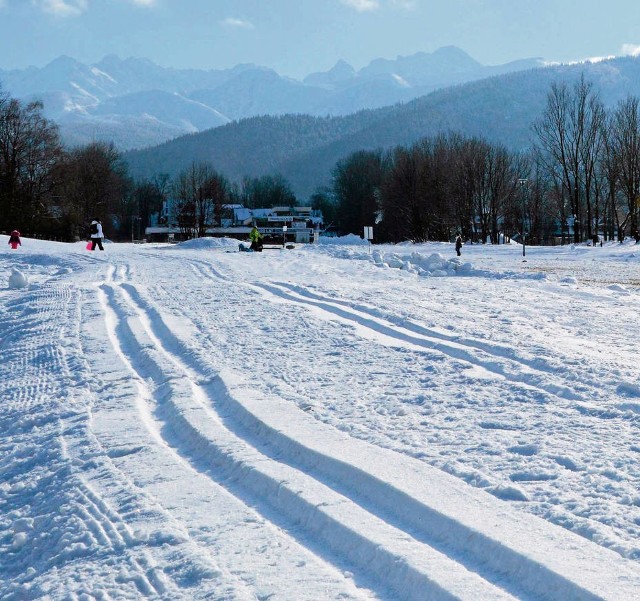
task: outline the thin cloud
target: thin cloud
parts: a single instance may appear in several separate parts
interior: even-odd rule
[[[384,5],[392,9],[409,10],[415,9],[418,5],[418,0],[386,0],[384,3],[379,0],[340,0],[343,4],[359,12],[371,12],[381,9]]]
[[[229,27],[245,29],[253,30],[256,27],[250,22],[242,19],[234,18],[225,18],[221,23],[226,26]]]
[[[46,13],[62,17],[70,17],[77,16],[89,10],[89,0],[32,0],[32,4]],[[134,5],[144,7],[152,7],[156,5],[157,0],[127,0]],[[6,0],[0,0],[0,7],[6,4]]]
[[[376,10],[380,8],[380,3],[376,0],[342,0],[343,4],[344,4],[354,9],[359,12],[367,12]]]
[[[44,12],[62,17],[70,17],[77,16],[83,13],[87,10],[88,6],[87,0],[33,0],[33,3]]]
[[[627,43],[622,46],[621,51],[622,56],[629,56],[636,57],[640,56],[640,45],[630,44]]]
[[[405,10],[412,10],[417,8],[418,4],[417,0],[391,0],[391,5],[399,8]]]

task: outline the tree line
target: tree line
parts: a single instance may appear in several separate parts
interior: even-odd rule
[[[113,145],[98,143],[69,150],[65,149],[61,141],[57,125],[43,116],[42,102],[23,103],[0,90],[0,231],[5,232],[18,228],[23,235],[62,240],[72,240],[84,237],[90,220],[97,215],[104,219],[108,216],[119,228],[131,213],[132,183],[128,177],[126,167]]]
[[[516,151],[481,138],[449,133],[426,138],[408,147],[354,152],[336,163],[330,187],[318,189],[309,202],[324,213],[325,225],[333,225],[342,233],[361,233],[364,226],[374,225],[376,241],[404,241],[449,240],[458,232],[468,240],[485,242],[526,235],[529,244],[545,243],[557,235],[577,243],[601,235],[606,239],[640,238],[640,100],[631,94],[607,111],[593,85],[582,78],[574,84],[552,83],[541,115],[531,126],[533,143],[527,151]],[[287,180],[279,175],[268,175],[231,182],[208,161],[193,162],[172,179],[164,173],[136,183],[128,173],[127,163],[112,144],[98,142],[68,150],[62,144],[56,124],[43,117],[41,102],[24,103],[0,91],[0,232],[18,228],[24,235],[65,240],[82,239],[92,217],[102,218],[108,236],[117,241],[141,236],[153,213],[159,213],[164,199],[173,198],[176,210],[174,219],[187,237],[202,236],[208,226],[221,224],[223,205],[236,203],[249,207],[294,206],[298,202]]]
[[[593,85],[582,77],[576,84],[556,83],[551,85],[543,113],[532,125],[533,145],[525,152],[518,152],[480,138],[451,133],[423,139],[409,147],[397,147],[389,151],[357,151],[339,161],[333,172],[333,187],[317,194],[318,202],[333,203],[333,213],[338,229],[344,232],[362,233],[364,226],[375,225],[376,240],[392,242],[404,241],[449,240],[459,232],[467,240],[497,243],[502,238],[526,236],[531,244],[544,244],[557,237],[574,242],[602,238],[623,240],[628,235],[640,240],[640,100],[631,94],[607,112]]]
[[[237,203],[252,208],[280,205],[289,206],[297,204],[288,182],[279,176],[246,177],[239,184],[231,183],[206,162],[194,163],[171,180],[166,174],[159,174],[148,180],[135,182],[129,174],[126,161],[112,143],[97,142],[70,149],[64,147],[56,124],[43,116],[42,102],[25,103],[0,90],[0,233],[18,229],[24,236],[65,241],[79,240],[87,236],[88,225],[95,216],[101,219],[107,236],[115,241],[140,238],[152,215],[161,212],[163,201],[170,197],[176,200],[178,222],[191,237],[203,234],[204,226],[219,223],[222,204]]]

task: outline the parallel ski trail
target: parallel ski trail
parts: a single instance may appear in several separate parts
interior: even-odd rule
[[[134,374],[139,393],[137,404],[140,418],[152,439],[181,466],[182,477],[177,483],[184,497],[201,496],[204,492],[207,498],[218,500],[212,506],[220,505],[220,496],[230,492],[248,506],[261,505],[257,496],[239,496],[234,481],[245,478],[254,469],[239,462],[231,462],[223,456],[216,458],[211,452],[211,446],[200,430],[200,423],[211,423],[217,419],[214,413],[203,405],[203,388],[186,376],[178,358],[164,351],[158,341],[145,329],[146,321],[142,315],[135,316],[135,308],[123,287],[111,283],[101,284],[107,318],[110,323],[112,344]],[[264,573],[271,585],[281,581],[281,588],[298,576],[292,571],[293,565],[283,565],[279,571],[275,569],[275,561],[280,562],[277,544],[269,553],[260,554],[253,562],[254,573],[242,575],[241,564],[234,568],[234,556],[220,558],[228,564],[229,572],[220,565],[216,568],[226,575],[226,590],[235,591],[220,598],[238,599],[253,598],[249,591],[254,580],[260,581],[259,573]],[[207,534],[209,527],[200,535],[188,516],[193,514],[194,508],[182,512],[173,507],[174,517],[184,520],[184,524],[201,547],[203,556],[207,557]],[[256,520],[246,511],[246,532],[237,534],[239,549],[252,543]],[[307,582],[318,576],[328,594],[339,578],[319,573],[301,575]],[[203,523],[212,507],[204,506],[196,511]],[[370,599],[364,590],[347,598]],[[219,516],[214,513],[214,522],[225,516],[224,510]],[[264,487],[258,483],[258,494],[262,496]],[[273,481],[278,487],[282,487],[282,478]],[[238,579],[235,585],[229,585],[229,579]],[[313,569],[314,562],[307,559],[306,563]],[[278,535],[273,531],[269,537],[275,540]],[[294,557],[299,561],[302,555],[299,551]],[[343,583],[338,590],[345,590]],[[208,478],[209,486],[202,478]]]
[[[389,585],[394,591],[394,599],[412,599],[416,591],[430,591],[434,599],[473,598],[484,589],[483,598],[508,599],[512,597],[440,552],[404,534],[389,522],[380,519],[346,497],[292,467],[293,461],[282,463],[264,455],[265,447],[254,441],[246,432],[244,439],[223,427],[219,417],[211,408],[217,399],[206,388],[221,390],[219,382],[211,381],[212,374],[199,372],[192,360],[186,365],[180,357],[179,344],[154,310],[144,302],[131,285],[123,284],[120,288],[128,308],[137,313],[138,326],[132,325],[131,337],[123,348],[137,348],[136,354],[145,356],[144,364],[154,363],[143,370],[141,360],[137,361],[135,367],[141,377],[151,378],[169,388],[163,401],[166,423],[171,426],[181,453],[198,469],[203,469],[199,457],[204,452],[216,464],[216,473],[221,472],[239,487],[248,489],[251,495],[263,496],[280,515],[287,515],[291,529],[295,524],[353,564],[355,569],[363,571],[365,579],[372,578],[371,561],[385,575],[383,589]],[[116,312],[123,313],[112,293],[106,290],[110,305]],[[343,515],[350,515],[351,523],[344,521]],[[371,539],[363,533],[371,530]],[[334,507],[341,509],[335,515]]]
[[[360,305],[355,306],[352,302],[319,295],[301,287],[282,282],[253,282],[247,285],[270,295],[308,308],[356,326],[359,335],[378,343],[421,351],[431,350],[468,363],[487,372],[490,377],[507,380],[526,389],[538,391],[568,400],[583,401],[583,397],[564,384],[551,385],[544,383],[550,379],[554,370],[550,368],[542,373],[537,361],[535,365],[520,358],[510,348],[466,338],[462,340],[458,337],[437,332],[422,325],[403,320],[402,324],[393,321],[393,317],[383,316],[379,312]],[[205,262],[198,270],[206,277],[214,277],[227,280],[226,276]],[[485,359],[477,353],[485,354]]]
[[[560,382],[553,384],[552,370],[542,372],[537,364],[523,360],[510,351],[499,346],[469,339],[459,340],[426,328],[421,325],[404,322],[400,325],[361,306],[355,307],[349,302],[318,295],[305,290],[298,286],[291,286],[282,282],[260,283],[255,282],[247,285],[254,287],[270,297],[300,305],[327,317],[354,325],[358,334],[379,344],[402,347],[420,351],[428,350],[442,353],[452,358],[464,361],[477,368],[485,371],[489,377],[505,380],[522,389],[548,395],[558,400],[563,406],[597,419],[601,418],[608,419],[615,418],[636,423],[640,421],[639,415],[613,408],[601,409],[595,408],[585,396],[577,393],[567,384]],[[484,358],[477,353],[481,353],[488,357]]]
[[[167,369],[166,361],[170,356],[166,355],[160,360],[152,357],[157,349],[146,336],[142,323],[121,287],[131,272],[114,269],[98,287],[109,339],[114,350],[134,376],[133,383],[136,390],[134,408],[137,418],[127,431],[157,466],[177,464],[177,469],[170,469],[171,478],[164,482],[164,478],[156,476],[144,488],[156,501],[176,524],[167,528],[178,528],[189,541],[182,553],[198,555],[187,560],[211,581],[204,587],[205,597],[244,601],[255,599],[256,587],[276,585],[284,577],[288,583],[296,578],[292,565],[284,565],[274,572],[274,568],[280,560],[276,547],[253,558],[250,566],[246,565],[241,555],[219,556],[215,538],[215,529],[220,527],[228,537],[231,530],[236,531],[238,545],[257,546],[258,542],[255,515],[249,508],[238,514],[238,523],[226,523],[226,517],[239,512],[231,503],[227,488],[206,474],[199,460],[192,461],[184,451],[187,447],[195,458],[201,452],[176,434],[181,417],[168,415],[166,397],[178,390],[188,396],[200,394],[198,385],[190,383],[176,367]],[[120,467],[136,480],[144,483],[149,477],[144,467],[137,473],[138,462],[135,458]],[[364,592],[344,598],[365,599],[371,598]],[[156,580],[162,581],[165,573],[155,572]],[[326,590],[331,590],[332,584],[325,575]],[[117,448],[107,452],[116,456],[120,453]],[[278,538],[275,530],[267,540]],[[305,578],[310,582],[315,575],[306,574]],[[121,419],[128,419],[123,407]],[[166,592],[168,598],[179,598]],[[110,431],[107,424],[103,436]]]
[[[369,511],[382,517],[385,522],[404,529],[419,541],[425,541],[444,550],[453,538],[454,543],[447,553],[509,590],[525,599],[548,595],[550,588],[560,592],[551,598],[564,599],[584,599],[599,598],[564,576],[538,564],[526,552],[522,555],[514,548],[503,547],[499,541],[479,536],[477,531],[467,531],[464,522],[452,521],[409,496],[408,501],[401,485],[396,492],[385,478],[378,480],[375,476],[344,462],[325,456],[319,449],[311,450],[296,442],[293,427],[288,429],[289,435],[268,425],[269,416],[252,415],[251,404],[246,399],[240,404],[233,396],[241,393],[242,385],[231,388],[216,377],[211,381],[211,402],[230,407],[233,413],[232,419],[243,427],[224,421],[236,433],[259,447],[261,451],[271,454],[261,443],[267,440],[277,451],[279,460],[304,470]],[[150,317],[150,326],[154,328],[161,343],[181,355],[189,357],[189,367],[194,375],[205,374],[205,380],[211,376],[211,368],[199,363],[198,354],[191,354],[167,327],[153,305],[142,299],[134,288],[124,285],[140,308]],[[511,583],[500,570],[500,564],[507,557],[509,562],[522,562],[519,580]],[[477,544],[456,549],[455,540],[469,540],[469,534]],[[205,262],[198,262],[197,270],[205,276],[209,271]],[[550,540],[561,531],[551,526]],[[415,516],[416,525],[406,517],[409,513]],[[379,505],[380,499],[388,499],[388,504]],[[242,433],[244,428],[253,434]],[[541,579],[541,573],[547,574]]]

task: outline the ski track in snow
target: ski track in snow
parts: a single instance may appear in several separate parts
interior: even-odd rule
[[[238,437],[222,426],[220,419],[209,406],[216,402],[202,387],[192,383],[206,376],[181,360],[182,353],[173,353],[167,349],[178,346],[157,313],[145,307],[130,286],[124,284],[121,288],[126,304],[136,312],[144,333],[128,333],[138,342],[114,343],[119,348],[129,348],[128,354],[138,357],[134,370],[141,379],[153,379],[158,387],[181,380],[188,383],[188,392],[170,391],[162,402],[168,415],[166,424],[157,428],[160,432],[168,426],[174,431],[173,445],[196,467],[203,445],[216,468],[216,479],[234,480],[246,502],[256,503],[263,496],[273,507],[264,514],[274,516],[291,530],[297,525],[305,534],[317,537],[334,552],[349,559],[355,572],[377,565],[385,580],[377,585],[393,589],[390,597],[400,599],[428,598],[439,599],[472,598],[478,595],[484,598],[505,599],[514,598],[487,583],[445,556],[427,546],[399,544],[397,551],[389,541],[401,540],[407,536],[353,504],[351,522],[344,522],[342,516],[332,516],[330,508],[337,505],[343,513],[348,499],[299,470],[289,469],[291,459],[268,457],[256,449],[256,443]],[[152,348],[171,364],[162,368],[163,358],[146,360],[151,351],[145,347],[144,338],[149,338]],[[111,294],[107,292],[111,310],[117,306]],[[121,323],[124,316],[123,308],[115,311]],[[377,537],[367,538],[367,533],[381,531]],[[263,424],[257,424],[258,431],[267,427]],[[171,374],[176,370],[187,378]],[[183,397],[189,401],[180,403],[177,397]],[[416,590],[420,591],[418,597],[413,596]],[[287,452],[284,445],[279,452]],[[339,488],[346,489],[344,482]],[[239,450],[238,445],[248,449]],[[152,374],[156,368],[160,373]]]
[[[15,336],[21,343],[12,390],[4,386],[10,410],[1,421],[17,433],[9,446],[1,444],[0,462],[11,469],[0,488],[1,597],[8,599],[297,599],[322,599],[440,600],[609,600],[607,582],[615,580],[615,591],[628,591],[630,601],[640,585],[638,567],[619,557],[615,574],[609,573],[615,554],[535,516],[530,516],[460,481],[461,472],[454,477],[406,454],[345,434],[326,420],[316,403],[289,402],[294,387],[256,385],[242,364],[226,364],[209,325],[197,319],[197,299],[179,299],[179,286],[170,290],[141,275],[134,257],[77,254],[50,267],[24,298],[7,305],[12,313],[0,314],[0,358],[12,352],[8,340]],[[593,403],[598,374],[575,387],[551,357],[526,356],[507,344],[443,330],[385,308],[276,278],[242,282],[220,262],[142,251],[145,265],[177,274],[186,269],[204,285],[235,286],[234,297],[250,295],[268,302],[274,322],[309,313],[313,319],[349,329],[351,338],[371,342],[386,353],[405,352],[438,361],[455,362],[469,378],[506,388],[565,418],[572,413],[586,421],[584,427],[595,440],[613,420],[637,429],[639,415],[622,404],[604,408]],[[60,512],[46,528],[34,522],[48,495],[59,497]],[[72,285],[61,282],[72,272],[93,273],[94,282]],[[513,475],[514,483],[553,476],[523,472]],[[538,454],[537,446],[522,444],[513,451],[521,456]],[[568,470],[578,470],[570,458],[558,456],[554,460]],[[481,428],[508,428],[507,424],[487,418]],[[18,495],[22,495],[35,518],[24,517]],[[42,348],[43,330],[56,331],[46,335],[58,344]],[[233,303],[218,287],[217,302]],[[41,578],[53,569],[58,577]]]

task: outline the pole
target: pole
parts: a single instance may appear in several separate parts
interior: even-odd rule
[[[521,178],[517,180],[521,188],[522,204],[522,227],[521,231],[522,241],[522,256],[524,257],[526,256],[525,243],[525,190],[528,180],[525,178]]]

